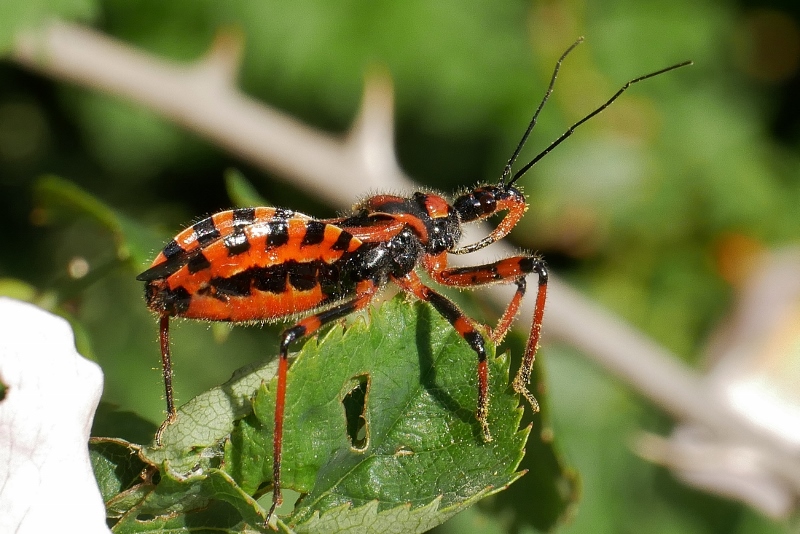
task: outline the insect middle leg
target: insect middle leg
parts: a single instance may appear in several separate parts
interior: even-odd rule
[[[526,287],[525,276],[535,272],[538,276],[538,287],[534,314],[532,319],[531,328],[523,355],[523,361],[512,384],[515,391],[525,397],[535,412],[540,408],[538,402],[528,389],[535,355],[538,349],[547,291],[548,275],[546,264],[540,257],[532,255],[523,255],[504,259],[488,264],[464,267],[447,267],[445,254],[431,258],[424,266],[433,279],[443,285],[466,288],[495,283],[516,283],[517,289],[500,319],[496,328],[492,330],[491,337],[493,341],[498,342],[503,339],[518,312]]]
[[[476,329],[472,320],[466,317],[462,311],[450,300],[422,283],[418,276],[413,271],[402,277],[393,279],[400,288],[421,300],[428,302],[452,325],[455,330],[468,344],[478,357],[478,399],[476,417],[481,424],[484,441],[491,442],[492,438],[488,423],[488,370],[484,336]]]
[[[276,400],[274,419],[273,464],[273,502],[267,516],[267,524],[278,505],[282,504],[281,485],[281,464],[285,401],[289,346],[295,341],[313,334],[325,325],[342,318],[366,307],[381,287],[373,281],[368,279],[361,282],[357,288],[356,295],[353,299],[340,304],[336,306],[305,318],[285,330],[281,337],[277,377]]]

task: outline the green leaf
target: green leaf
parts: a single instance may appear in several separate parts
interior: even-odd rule
[[[376,532],[404,534],[410,532],[425,532],[474,503],[492,493],[492,489],[488,488],[472,496],[469,500],[449,508],[441,506],[442,497],[437,497],[429,504],[414,509],[410,504],[400,505],[393,508],[381,511],[379,502],[374,500],[357,509],[352,509],[349,505],[344,504],[327,512],[324,516],[315,515],[309,521],[295,529],[296,533],[317,532]]]
[[[410,305],[399,297],[373,312],[370,322],[358,321],[345,332],[335,327],[320,343],[308,342],[292,366],[288,377],[282,472],[284,486],[305,494],[285,522],[298,531],[309,531],[316,522],[333,520],[344,529],[349,524],[371,525],[370,532],[390,529],[399,514],[408,519],[405,531],[425,531],[472,503],[476,496],[492,495],[521,476],[515,469],[522,458],[527,429],[519,430],[520,411],[517,397],[508,391],[508,359],[490,356],[490,426],[495,441],[484,444],[475,414],[477,399],[476,356],[446,321],[425,304]],[[225,468],[248,493],[271,481],[274,393],[264,385],[253,400],[254,414],[241,420],[225,450]],[[363,448],[353,447],[347,433],[348,423],[343,401],[351,390],[366,379],[367,387],[365,412],[367,443]]]
[[[195,469],[186,476],[176,473],[166,460],[158,471],[143,461],[140,447],[118,439],[94,438],[90,444],[90,457],[107,510],[107,518],[119,520],[112,525],[115,533],[162,532],[196,532],[198,524],[206,531],[233,533],[264,529],[264,511],[251,496],[244,493],[227,474],[217,469]]]
[[[142,457],[157,467],[168,462],[176,472],[189,472],[199,465],[212,466],[221,455],[222,442],[230,435],[234,428],[235,421],[252,412],[251,399],[262,383],[271,379],[275,374],[277,367],[277,361],[253,364],[239,370],[226,383],[202,393],[178,409],[178,417],[175,423],[166,427],[162,435],[162,445],[142,448]]]
[[[111,438],[91,438],[89,448],[90,460],[103,500],[107,502],[116,497],[121,493],[135,486],[140,480],[140,475],[146,464],[137,455],[137,448],[124,440]]]
[[[532,428],[526,447],[526,455],[518,468],[528,471],[526,475],[504,492],[484,501],[469,510],[468,514],[462,514],[456,522],[449,522],[436,534],[456,533],[475,529],[487,522],[497,522],[497,518],[502,518],[503,532],[519,532],[526,528],[541,532],[550,532],[569,513],[569,509],[578,502],[580,495],[580,481],[577,473],[567,467],[559,452],[551,421],[551,398],[537,392],[541,410],[532,416],[528,415],[522,420],[530,420]],[[512,335],[508,341],[509,349],[516,358],[512,358],[512,368],[518,365],[527,340],[521,335]],[[532,384],[549,384],[544,375],[544,367],[541,363],[549,355],[540,351],[533,369]],[[466,524],[464,515],[471,515],[474,523],[471,527]]]
[[[341,532],[358,525],[361,532],[424,532],[481,499],[505,489],[525,473],[518,470],[530,428],[519,428],[522,411],[508,385],[509,362],[507,356],[497,357],[489,346],[490,394],[489,424],[494,440],[486,444],[475,416],[477,397],[476,355],[445,320],[426,303],[411,304],[399,297],[371,310],[369,321],[360,316],[345,330],[336,325],[318,342],[308,341],[289,366],[282,471],[284,490],[302,495],[293,508],[284,505],[278,526],[288,532]],[[159,483],[131,487],[111,503],[120,521],[114,528],[118,532],[164,531],[185,532],[200,526],[225,532],[238,532],[263,526],[264,509],[253,500],[270,489],[272,478],[275,361],[239,370],[229,382],[198,396],[178,410],[178,420],[163,431],[161,447],[141,447],[140,458],[161,474]],[[550,487],[557,483],[548,463],[533,482]],[[549,462],[554,453],[544,443],[536,447]],[[539,458],[531,457],[529,466],[536,468]],[[553,514],[551,508],[536,514]]]
[[[463,532],[480,532],[487,534],[530,532],[551,532],[564,520],[579,501],[581,486],[578,474],[566,466],[559,452],[550,420],[549,397],[537,394],[541,409],[539,413],[532,415],[526,414],[523,420],[531,419],[532,429],[526,445],[526,453],[518,469],[528,472],[505,491],[480,502],[434,530],[435,534],[459,534]],[[516,353],[524,349],[524,339],[514,335],[509,347]],[[542,383],[542,365],[534,365],[533,384]]]
[[[143,486],[140,491],[141,500],[128,510],[113,527],[114,532],[120,534],[147,532],[242,532],[255,529],[264,531],[264,511],[253,499],[242,491],[227,474],[217,469],[203,470],[184,478],[165,465],[159,484]]]

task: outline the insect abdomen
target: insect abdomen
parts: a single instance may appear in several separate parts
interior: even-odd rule
[[[148,306],[159,314],[209,320],[238,321],[253,321],[277,319],[312,309],[341,298],[352,292],[355,283],[342,275],[342,269],[348,257],[362,245],[360,241],[339,227],[314,220],[304,215],[273,208],[247,208],[218,213],[197,223],[176,236],[156,259],[150,268],[137,278],[146,281],[146,295]]]

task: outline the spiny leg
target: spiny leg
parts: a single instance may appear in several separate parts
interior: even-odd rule
[[[527,390],[540,337],[548,279],[548,273],[545,262],[537,256],[520,256],[508,258],[484,265],[450,268],[446,267],[446,256],[442,255],[426,262],[425,266],[433,279],[444,285],[465,288],[496,283],[517,283],[517,289],[491,336],[492,340],[498,342],[504,337],[517,313],[525,292],[525,276],[535,272],[538,276],[538,285],[536,303],[530,331],[523,357],[522,363],[512,384],[515,391],[525,397],[535,412],[539,410],[538,400]]]
[[[296,340],[312,335],[324,325],[342,318],[366,307],[370,302],[380,287],[371,280],[365,280],[359,284],[355,298],[329,309],[303,319],[283,332],[281,338],[277,376],[276,401],[274,420],[273,461],[273,501],[267,516],[267,525],[277,506],[282,505],[281,484],[281,465],[286,386],[289,346]]]
[[[490,330],[490,337],[495,345],[499,345],[505,337],[518,313],[521,302],[525,294],[527,283],[525,277],[521,277],[515,280],[517,288],[512,298],[500,318],[496,327]]]
[[[528,401],[534,411],[539,411],[539,406],[538,402],[528,389],[529,384],[532,371],[532,367],[539,344],[541,333],[541,329],[546,299],[548,275],[545,264],[541,263],[540,268],[537,272],[539,279],[534,314],[532,321],[531,328],[523,355],[523,361],[512,384],[515,391],[523,395]]]
[[[424,285],[415,273],[411,272],[403,277],[393,279],[399,287],[419,299],[430,303],[452,326],[478,356],[478,398],[476,414],[476,418],[481,425],[484,441],[491,442],[492,438],[488,423],[488,369],[487,358],[483,336],[476,330],[473,324],[454,303],[434,290]]]
[[[162,372],[164,381],[167,410],[167,418],[161,425],[157,431],[155,437],[156,445],[160,446],[162,442],[162,437],[163,433],[167,427],[176,421],[177,415],[174,405],[174,400],[172,380],[173,375],[171,363],[169,335],[169,316],[165,314],[160,317],[159,337],[162,360]]]

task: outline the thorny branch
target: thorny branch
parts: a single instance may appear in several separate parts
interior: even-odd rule
[[[205,57],[192,64],[176,63],[154,57],[90,29],[63,23],[54,23],[37,32],[20,36],[12,53],[16,63],[47,76],[122,97],[150,109],[221,146],[244,159],[274,173],[339,208],[348,208],[355,196],[380,190],[411,191],[417,187],[399,168],[393,150],[392,89],[386,77],[375,77],[367,86],[359,115],[348,135],[342,137],[317,131],[239,92],[234,83],[241,48],[239,40],[230,34],[219,37]],[[557,339],[574,346],[679,420],[703,429],[720,444],[747,447],[770,459],[764,468],[775,484],[794,496],[800,495],[800,465],[792,448],[773,434],[754,428],[708,387],[707,381],[662,347],[558,280],[552,281],[546,319],[546,335],[549,342]],[[502,291],[493,291],[489,297],[500,305],[508,301]],[[512,253],[503,243],[498,243],[490,255]],[[522,310],[522,316],[532,317],[532,298]]]

